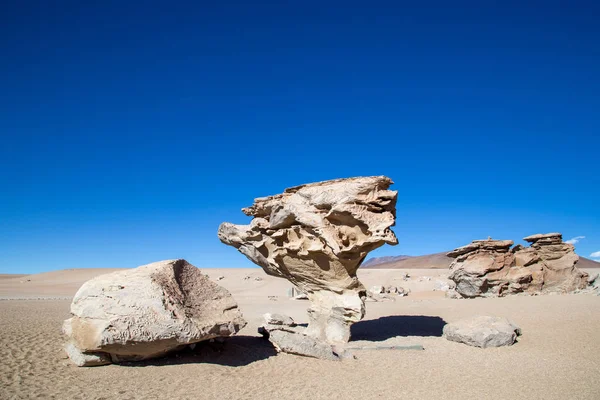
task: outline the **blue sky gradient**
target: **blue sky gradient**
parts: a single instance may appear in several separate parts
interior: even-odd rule
[[[131,267],[162,259],[185,258],[200,268],[253,266],[240,254],[219,242],[215,232],[222,221],[241,223],[250,220],[239,211],[256,197],[279,193],[286,187],[333,178],[372,175],[390,175],[399,193],[396,233],[401,244],[373,251],[372,256],[404,254],[418,255],[448,250],[485,236],[516,240],[533,233],[559,231],[567,238],[585,236],[576,246],[580,256],[600,251],[600,183],[598,159],[600,144],[600,7],[598,2],[468,2],[268,2],[97,2],[26,2],[9,0],[0,4],[0,138],[0,273],[31,273],[64,268]]]

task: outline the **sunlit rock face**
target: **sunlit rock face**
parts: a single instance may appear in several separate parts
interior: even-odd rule
[[[263,268],[267,274],[285,278],[308,294],[311,305],[308,311],[310,322],[305,334],[332,343],[346,343],[350,337],[350,325],[362,319],[365,313],[364,302],[366,290],[356,276],[357,270],[369,252],[385,244],[397,245],[397,238],[390,228],[395,224],[395,210],[397,191],[387,190],[393,182],[385,176],[376,176],[332,180],[303,185],[287,189],[281,194],[256,199],[253,205],[242,210],[246,215],[254,217],[249,225],[236,225],[224,222],[217,233],[222,242],[235,247],[250,260]]]
[[[494,297],[520,293],[541,294],[554,292],[565,293],[586,288],[588,274],[580,270],[575,266],[580,257],[575,254],[573,245],[563,242],[561,233],[534,234],[523,239],[531,244],[530,248],[519,245],[512,248],[513,242],[509,240],[476,240],[447,254],[456,260],[450,266],[451,272],[449,278],[456,283],[456,292],[462,297]]]

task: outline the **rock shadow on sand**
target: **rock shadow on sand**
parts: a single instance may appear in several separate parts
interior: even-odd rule
[[[164,366],[169,365],[192,364],[202,363],[203,364],[216,364],[226,366],[245,366],[257,361],[264,360],[277,354],[272,345],[261,337],[240,335],[227,338],[223,343],[208,341],[197,343],[196,347],[192,350],[188,348],[177,352],[170,353],[164,357],[135,362],[125,362],[119,363],[119,365],[129,367]]]
[[[400,316],[395,316],[386,316],[373,320],[364,320],[356,323],[351,327],[352,341],[364,340],[369,341],[384,341],[391,338],[400,336],[404,337],[413,336],[432,336],[441,337],[443,333],[443,328],[447,322],[438,316],[424,316],[420,315]]]

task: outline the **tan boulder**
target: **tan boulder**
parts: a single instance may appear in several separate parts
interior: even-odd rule
[[[310,322],[305,334],[330,343],[344,343],[350,339],[350,325],[363,318],[366,290],[355,274],[369,252],[385,244],[397,244],[397,240],[390,228],[395,222],[395,208],[397,192],[388,190],[393,181],[383,176],[341,179],[309,184],[286,189],[282,194],[256,199],[253,205],[242,210],[246,215],[254,217],[249,225],[234,225],[226,222],[219,227],[218,235],[221,241],[236,248],[249,259],[263,268],[267,274],[287,279],[308,296],[311,303],[309,314]]]
[[[198,269],[184,260],[168,260],[96,277],[83,284],[76,294],[71,305],[72,317],[64,322],[63,331],[69,339],[65,348],[73,362],[81,366],[105,364],[109,359],[115,362],[129,360],[141,360],[160,356],[190,344],[213,338],[233,335],[246,324],[234,300],[228,291],[210,280]]]

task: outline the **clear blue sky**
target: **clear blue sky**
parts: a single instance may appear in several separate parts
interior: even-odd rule
[[[23,1],[3,0],[0,6],[0,273],[28,273],[65,268],[131,267],[162,259],[185,258],[200,268],[253,266],[239,252],[218,242],[216,231],[221,222],[247,223],[239,208],[250,205],[255,197],[279,193],[287,186],[333,178],[384,174],[392,178],[399,193],[396,247],[384,247],[371,255],[423,254],[448,250],[486,236],[515,240],[537,232],[560,231],[567,237],[586,236],[576,246],[583,257],[600,250],[600,22],[599,2],[494,2],[399,2],[225,2]]]

